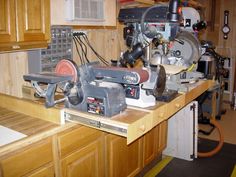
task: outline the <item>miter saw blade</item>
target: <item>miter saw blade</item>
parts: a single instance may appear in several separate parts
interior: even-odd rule
[[[193,64],[196,64],[198,61],[201,55],[201,45],[199,41],[191,32],[186,31],[182,31],[178,34],[176,41],[174,41],[170,49],[171,52],[172,50],[172,54],[177,58],[181,58],[180,60],[176,59],[177,60],[173,63],[172,64],[180,66],[184,66],[189,67]]]

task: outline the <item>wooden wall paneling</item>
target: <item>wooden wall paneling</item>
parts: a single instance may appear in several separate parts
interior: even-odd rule
[[[92,46],[98,54],[108,61],[109,61],[112,59],[116,59],[119,57],[120,53],[120,47],[118,33],[117,29],[79,29],[87,31],[88,38]],[[75,44],[73,41],[73,56],[74,60],[77,64],[81,64],[80,63],[79,55],[77,53]],[[97,57],[95,55],[89,47],[88,48],[88,59],[91,61],[98,61]],[[80,49],[80,54],[82,54]],[[79,50],[80,48],[78,44]]]
[[[231,93],[230,91],[229,101],[231,101],[233,96],[233,92],[232,91],[234,83],[236,83],[234,75],[235,71],[236,45],[234,41],[236,37],[236,25],[234,22],[236,19],[236,2],[233,0],[210,0],[206,1],[202,0],[198,0],[206,6],[205,11],[205,19],[210,22],[211,16],[211,1],[215,1],[216,6],[215,15],[215,21],[214,28],[213,32],[209,27],[204,31],[201,34],[201,39],[212,41],[213,43],[216,47],[216,51],[221,54],[221,55],[226,56],[231,58],[231,66],[230,70],[231,74],[230,79],[230,87]],[[224,22],[224,12],[225,10],[229,10],[229,25],[231,29],[230,33],[228,34],[228,38],[226,41],[223,37],[222,29]]]
[[[118,59],[120,53],[119,51],[119,47],[118,34],[117,36],[118,31],[117,30],[113,30],[104,38],[106,38],[105,43],[106,41],[106,50],[104,50],[105,52],[105,56],[106,56],[108,60],[114,59]]]
[[[236,54],[236,43],[234,40],[233,45],[233,50],[234,62],[234,66],[233,64],[234,68],[234,85],[233,89],[235,93],[236,91],[236,74],[235,70],[236,66],[236,61],[235,63],[236,57],[235,58]],[[235,22],[236,16],[236,1],[232,1],[234,2],[233,7],[233,18]],[[236,23],[233,23],[233,39],[236,39]]]
[[[231,31],[233,34],[232,33],[233,39],[236,39],[236,25],[235,21],[236,17],[236,1],[233,1],[233,6],[232,4],[233,8],[233,9],[230,14],[229,18],[232,18],[233,22],[232,24],[231,24],[233,29],[231,29]],[[236,48],[236,43],[234,40],[232,44],[233,49],[234,48]]]
[[[0,72],[1,76],[0,83],[0,92],[6,94],[18,97],[22,97],[22,85],[25,83],[23,79],[23,75],[27,73],[28,73],[28,69],[27,54],[26,52],[15,52],[17,53],[12,53],[0,54]]]
[[[203,0],[199,0],[199,2],[203,4],[207,8],[203,8],[200,12],[202,12],[202,14],[200,13],[203,19],[201,20],[204,20],[208,22],[209,23],[206,30],[200,31],[200,39],[212,41],[214,45],[218,45],[219,36],[220,26],[220,1],[222,0],[209,0],[207,1]],[[215,15],[214,21],[212,21],[212,17],[210,16],[214,15],[212,13],[212,1],[216,1],[215,4],[216,4],[215,8],[215,12],[214,17]],[[212,24],[210,23],[214,23],[213,25],[214,29],[211,28]]]
[[[233,9],[232,4],[233,6],[233,0],[229,0],[225,1],[226,0],[221,0],[220,11],[220,24],[219,29],[220,27],[219,36],[219,41],[218,46],[223,48],[226,47],[232,47],[232,35],[233,27],[232,29],[233,20],[232,15]],[[229,10],[229,25],[231,29],[230,33],[228,34],[228,38],[226,41],[223,37],[223,34],[221,30],[223,26],[224,22],[224,12],[225,10]]]
[[[234,0],[226,0],[228,1],[221,0],[220,19],[220,23],[219,42],[217,48],[220,54],[230,57],[232,61],[231,62],[233,65],[231,69],[231,73],[230,86],[232,90],[235,82],[234,74],[235,70],[235,60],[236,56],[235,47],[236,45],[234,44],[235,42],[235,37],[236,29],[234,23],[234,22],[236,19],[234,13],[235,15],[235,6],[236,4]],[[221,30],[222,27],[224,23],[224,12],[225,10],[229,10],[229,25],[231,29],[230,33],[228,34],[228,38],[227,40],[223,39],[223,34]],[[231,89],[231,92],[229,96],[229,101],[231,101],[233,97],[233,94]]]
[[[105,58],[104,53],[105,55],[105,44],[106,46],[105,36],[104,32],[100,32],[102,31],[100,30],[93,31],[95,30],[91,31],[89,36],[89,40],[97,52],[104,58]],[[96,56],[91,52],[91,51],[90,49],[90,53],[89,55],[92,60],[97,60]]]

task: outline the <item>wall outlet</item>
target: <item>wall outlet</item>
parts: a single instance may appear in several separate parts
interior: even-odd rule
[[[85,33],[83,34],[87,35],[87,31],[83,30],[73,30],[73,35],[75,36],[76,35],[80,35],[78,34]]]

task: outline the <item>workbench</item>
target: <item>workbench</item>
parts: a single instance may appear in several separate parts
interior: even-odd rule
[[[213,81],[200,81],[196,83],[189,85],[189,92],[180,94],[175,99],[168,103],[158,102],[156,106],[146,109],[142,109],[135,107],[130,107],[120,114],[110,118],[106,118],[59,107],[46,109],[42,103],[12,97],[6,95],[0,94],[0,125],[4,126],[27,135],[25,138],[0,147],[0,176],[14,176],[27,175],[35,176],[45,174],[48,176],[97,176],[133,176],[137,174],[153,160],[159,158],[166,145],[167,127],[167,120],[182,108],[211,87]],[[65,122],[65,124],[61,118],[65,116],[83,118],[81,123]],[[95,125],[93,121],[98,121],[100,126]],[[88,166],[90,170],[83,170],[87,168]]]

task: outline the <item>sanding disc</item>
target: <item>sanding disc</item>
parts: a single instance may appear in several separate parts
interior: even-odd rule
[[[72,80],[73,82],[77,82],[78,77],[78,73],[77,66],[73,61],[65,59],[64,59],[60,61],[59,61],[57,65],[56,64],[55,72],[58,74],[65,75],[69,75],[73,76]]]

